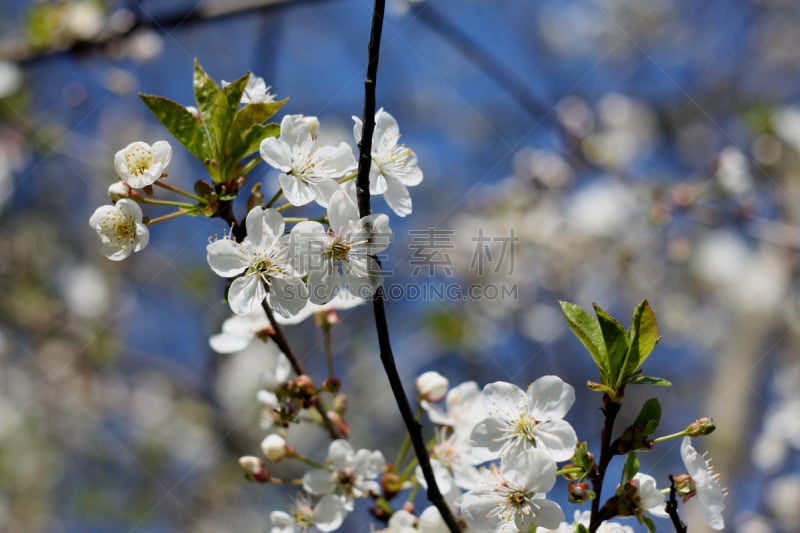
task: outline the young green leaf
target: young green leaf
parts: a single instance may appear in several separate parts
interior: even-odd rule
[[[652,435],[655,430],[659,425],[661,416],[661,406],[657,399],[651,398],[646,401],[642,407],[634,422],[634,425],[641,427],[642,434],[647,436]]]
[[[261,140],[267,137],[279,135],[280,127],[276,124],[262,124],[274,115],[288,100],[288,98],[277,102],[260,102],[247,104],[236,113],[228,133],[226,144],[226,150],[229,157],[233,160],[238,161],[258,150]]]
[[[592,303],[602,332],[604,342],[608,356],[610,370],[609,375],[609,383],[618,388],[621,384],[619,378],[623,368],[625,357],[628,351],[628,344],[627,333],[624,327],[615,319],[601,308],[596,303]]]
[[[610,368],[605,344],[603,338],[603,334],[597,319],[591,315],[578,305],[563,301],[559,301],[562,312],[575,336],[579,339],[589,352],[601,374],[603,381],[608,377]]]
[[[636,452],[631,451],[627,454],[622,474],[622,479],[620,484],[624,485],[631,481],[638,472],[639,470],[639,461]]]
[[[203,162],[209,156],[202,127],[194,115],[179,103],[164,97],[154,95],[140,94],[140,97],[155,116],[170,133],[194,155]]]
[[[278,136],[280,133],[280,125],[273,123],[267,124],[257,124],[252,126],[248,129],[241,133],[240,137],[236,139],[229,137],[229,156],[234,161],[239,161],[258,151],[261,143],[265,138]]]
[[[643,300],[635,309],[633,315],[631,325],[628,331],[630,342],[630,351],[626,358],[624,373],[626,379],[634,375],[643,364],[652,351],[659,340],[658,331],[658,327],[654,313],[647,300]]]
[[[646,376],[636,376],[628,381],[628,384],[642,384],[658,386],[671,386],[672,384],[670,381],[663,378]]]
[[[193,83],[196,103],[205,127],[210,149],[210,159],[216,159],[220,157],[223,138],[220,132],[214,126],[214,114],[217,107],[227,105],[227,99],[224,94],[215,81],[208,76],[198,61],[195,59]]]
[[[641,522],[647,527],[649,533],[655,533],[656,531],[656,527],[654,522],[651,517],[650,517],[646,515],[641,515],[640,518],[641,518]]]

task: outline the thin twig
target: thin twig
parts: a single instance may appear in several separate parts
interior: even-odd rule
[[[285,336],[281,327],[277,322],[271,309],[268,303],[264,299],[262,306],[272,327],[274,332],[271,337],[278,347],[288,359],[293,369],[297,375],[307,375],[307,372],[300,361],[294,353]],[[320,402],[316,397],[312,403],[321,416],[323,422],[332,438],[337,439],[345,438],[344,436],[328,417]]]
[[[373,297],[373,307],[381,360],[397,404],[406,427],[426,482],[428,498],[438,510],[451,532],[455,533],[460,532],[461,528],[444,499],[437,485],[426,446],[422,436],[421,426],[415,418],[397,370],[392,350],[385,310],[383,290],[380,286]],[[362,134],[359,144],[359,161],[356,187],[360,216],[364,217],[370,214],[370,203],[369,180],[371,161],[372,138],[375,126],[376,92],[380,45],[385,7],[385,0],[375,0],[368,51],[367,75],[365,81],[365,92]]]

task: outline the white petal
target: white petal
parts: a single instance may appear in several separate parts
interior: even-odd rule
[[[300,206],[305,205],[315,199],[316,195],[316,190],[306,183],[292,176],[286,174],[282,174],[278,177],[284,194],[289,202],[296,206]]]
[[[323,226],[319,222],[313,221],[303,221],[295,225],[291,230],[289,242],[289,253],[293,267],[299,272],[304,274],[313,270],[320,270],[323,266],[323,254],[328,237]]]
[[[329,204],[331,196],[339,190],[339,184],[334,180],[325,178],[316,182],[311,186],[315,189],[316,195],[316,202],[323,207],[327,207]]]
[[[319,148],[314,154],[314,158],[320,160],[323,164],[317,170],[322,177],[335,178],[343,177],[356,169],[357,165],[352,149],[346,142],[342,142],[337,146],[324,146]]]
[[[115,205],[116,209],[125,215],[131,216],[137,222],[141,222],[143,215],[141,208],[138,203],[133,200],[129,199],[120,199]]]
[[[137,252],[143,249],[148,245],[149,241],[149,231],[148,227],[140,223],[136,223],[136,235],[134,241],[134,246],[133,251]]]
[[[312,136],[309,127],[310,122],[316,117],[307,117],[301,114],[291,114],[284,116],[281,122],[281,128],[279,138],[289,145],[301,144],[308,136]]]
[[[261,142],[260,147],[260,156],[269,165],[283,172],[287,172],[291,171],[293,162],[291,146],[284,141],[274,137],[268,137]]]
[[[487,418],[476,425],[471,432],[470,439],[475,447],[485,448],[494,453],[498,452],[501,448],[503,444],[503,438],[505,435],[505,426],[502,421],[494,418]]]
[[[249,264],[248,258],[244,254],[240,244],[230,239],[221,239],[207,244],[207,261],[211,269],[218,275],[222,277],[232,277],[243,272],[248,268]]]
[[[358,209],[356,205],[348,195],[343,190],[339,190],[331,195],[328,210],[328,217],[330,225],[334,232],[338,234],[349,227],[350,223],[359,220]]]
[[[553,459],[547,452],[536,449],[529,449],[520,452],[508,460],[503,470],[505,474],[520,481],[522,485],[533,490],[537,493],[545,493],[551,489],[555,483],[556,479],[556,463]]]
[[[246,315],[259,307],[266,296],[266,292],[262,281],[258,275],[252,274],[235,279],[231,285],[228,294],[228,301],[231,308],[234,313],[240,315]]]
[[[410,195],[405,186],[398,180],[389,178],[387,181],[387,188],[384,194],[384,198],[391,209],[399,216],[404,217],[412,212],[412,203]]]
[[[309,272],[308,282],[309,300],[312,304],[323,305],[329,303],[337,294],[343,285],[341,276],[338,271],[325,267]]]
[[[363,124],[360,118],[355,116],[351,116],[354,121],[354,126],[353,131],[356,144],[357,144],[361,141]]]
[[[525,393],[517,386],[506,382],[499,381],[485,385],[482,394],[482,398],[484,405],[491,413],[495,413],[506,419],[516,419],[524,405],[525,399]]]
[[[156,141],[152,146],[153,159],[161,163],[161,167],[162,169],[168,165],[171,160],[172,153],[172,149],[170,144],[166,141]]]
[[[331,494],[336,488],[335,473],[324,470],[312,470],[303,475],[303,488],[309,493],[313,495]]]
[[[383,454],[379,451],[372,451],[365,449],[361,449],[355,454],[353,462],[353,471],[357,474],[369,479],[373,479],[380,475],[383,469],[385,462]]]
[[[286,278],[272,278],[270,286],[269,297],[269,302],[272,308],[280,315],[284,317],[294,316],[305,307],[308,299],[308,291],[305,284],[300,278],[292,277]]]
[[[548,452],[554,460],[559,462],[569,460],[574,454],[577,443],[577,436],[575,431],[569,423],[563,420],[551,420],[540,424],[536,426],[535,431],[536,446]]]
[[[354,452],[351,445],[346,441],[342,439],[338,439],[329,444],[328,458],[331,464],[331,467],[336,471],[340,471],[352,467],[354,459]]]
[[[527,393],[527,403],[530,411],[537,420],[560,419],[564,417],[575,401],[575,392],[573,387],[556,376],[549,375],[538,378],[529,386]]]
[[[323,532],[333,531],[339,528],[347,514],[346,508],[340,498],[332,495],[325,495],[317,504],[314,509],[313,518],[316,528]]]
[[[534,506],[536,515],[533,521],[539,527],[551,529],[557,529],[565,517],[563,511],[558,504],[552,501],[540,498],[534,498],[532,506]]]

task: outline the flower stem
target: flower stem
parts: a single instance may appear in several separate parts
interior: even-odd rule
[[[612,433],[615,420],[621,408],[621,404],[612,401],[609,395],[604,393],[603,398],[603,406],[602,411],[605,416],[605,420],[601,435],[601,450],[599,463],[592,478],[592,489],[596,497],[592,500],[590,524],[589,529],[589,533],[595,533],[599,527],[604,518],[600,512],[600,497],[607,468],[614,454],[611,444]]]
[[[143,197],[141,200],[142,203],[157,205],[172,206],[189,209],[196,207],[192,204],[181,202]]]
[[[203,205],[207,205],[209,203],[206,199],[188,192],[184,190],[173,186],[168,184],[162,180],[158,180],[153,184],[155,185],[175,193],[194,200]]]
[[[350,181],[357,178],[358,174],[357,172],[356,172],[339,179],[336,181],[340,184]]]
[[[261,162],[261,158],[259,157],[255,157],[245,165],[244,166],[241,171],[241,175],[246,176],[247,176],[252,169],[260,162]]]
[[[667,441],[668,440],[682,437],[687,435],[687,432],[688,431],[684,430],[679,432],[657,438],[653,440],[654,443],[658,443]]]
[[[321,464],[299,453],[295,452],[292,458],[296,459],[301,462],[311,467],[316,469],[329,471],[330,468],[323,464]]]
[[[185,215],[185,211],[179,210],[159,217],[156,217],[148,220],[147,225],[149,226],[172,219]]]
[[[283,193],[283,189],[279,189],[266,205],[267,208],[269,208],[281,197]]]
[[[577,467],[573,466],[575,467],[569,467],[561,469],[556,472],[556,476],[561,476],[569,474],[573,474],[582,473],[583,471],[582,467]]]

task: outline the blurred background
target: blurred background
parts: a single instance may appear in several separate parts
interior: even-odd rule
[[[590,444],[598,439],[600,397],[583,386],[597,371],[560,316],[558,300],[600,305],[627,324],[634,305],[646,297],[656,311],[663,339],[645,366],[645,373],[673,381],[673,388],[630,389],[620,424],[632,419],[644,399],[657,396],[665,410],[659,435],[679,431],[700,416],[712,416],[719,429],[694,445],[709,451],[728,491],[726,530],[751,533],[800,531],[800,148],[800,5],[790,0],[681,1],[653,0],[522,1],[440,0],[409,4],[396,0],[386,13],[377,102],[398,119],[403,140],[417,154],[426,179],[411,191],[414,213],[399,219],[376,197],[372,209],[389,213],[396,240],[386,252],[389,321],[398,365],[411,394],[416,375],[435,369],[456,383],[505,380],[524,387],[540,375],[555,373],[575,386],[579,399],[567,418]],[[205,244],[226,228],[219,219],[182,218],[152,227],[150,247],[118,264],[104,259],[88,220],[115,178],[113,153],[135,140],[174,142],[170,180],[189,189],[204,169],[154,120],[136,93],[158,94],[192,105],[192,60],[196,57],[216,80],[232,80],[251,70],[290,102],[280,112],[319,116],[322,139],[352,141],[352,115],[361,115],[371,3],[359,0],[285,1],[13,1],[3,0],[0,21],[0,442],[0,532],[262,532],[271,510],[287,508],[291,492],[244,482],[237,457],[257,453],[263,436],[256,397],[276,348],[258,342],[239,354],[216,355],[207,343],[230,313],[222,298],[223,282],[206,267]],[[353,446],[381,449],[392,458],[404,432],[379,364],[370,306],[340,312],[343,321],[332,330],[337,369],[348,395]],[[286,332],[314,378],[326,375],[320,333],[310,319]],[[641,456],[642,470],[661,480],[682,470],[677,440]],[[303,434],[307,452],[322,460],[328,445],[324,432]],[[270,193],[278,189],[276,174],[262,165],[250,176]],[[366,513],[352,514],[342,531],[371,531]],[[705,527],[690,503],[682,513],[692,532]]]

